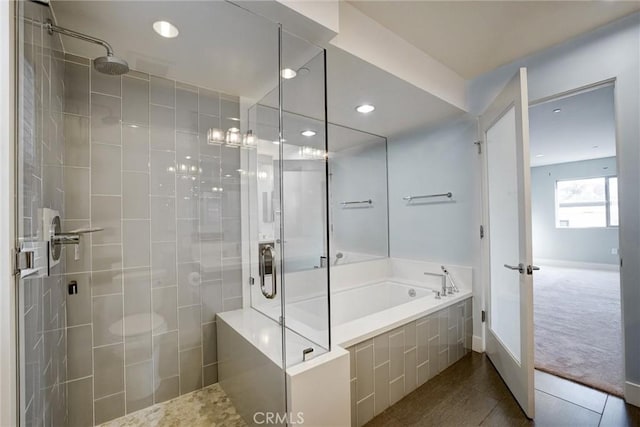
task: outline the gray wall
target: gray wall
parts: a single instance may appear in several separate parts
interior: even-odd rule
[[[65,66],[59,37],[49,37],[40,25],[33,25],[24,19],[24,37],[20,62],[24,65],[20,89],[21,107],[18,113],[21,121],[18,184],[20,188],[18,238],[42,240],[42,229],[39,218],[41,208],[58,209],[63,219],[65,191],[62,175],[64,119],[65,106],[63,92],[63,82]],[[25,365],[21,382],[21,416],[25,425],[66,425],[66,388],[67,368],[65,299],[64,264],[60,263],[52,268],[50,277],[38,278],[29,278],[22,281],[19,288],[19,314],[22,318],[19,343],[21,363]],[[52,17],[49,9],[30,2],[17,2],[16,11],[26,17],[40,22]]]
[[[387,194],[387,159],[386,140],[371,136],[372,141],[364,148],[353,148],[336,152],[330,159],[330,167],[331,179],[330,196],[332,211],[332,257],[339,251],[355,252],[380,257],[388,257],[388,217]],[[372,199],[372,205],[362,204],[351,206],[344,206],[339,203],[345,201],[358,201]]]
[[[558,46],[499,68],[470,82],[468,90],[471,112],[478,115],[521,66],[528,67],[530,100],[535,100],[565,92],[601,81],[615,79],[615,103],[617,131],[617,156],[619,183],[621,232],[620,237],[620,254],[624,261],[621,272],[625,346],[626,380],[640,385],[640,364],[636,362],[640,357],[640,311],[635,309],[640,301],[640,237],[640,190],[637,184],[640,180],[640,129],[638,122],[640,111],[640,15],[638,13]]]
[[[71,425],[95,425],[218,381],[214,313],[241,307],[239,196],[239,149],[208,145],[205,138],[208,127],[225,128],[238,125],[229,117],[239,117],[238,98],[133,71],[120,78],[96,74],[86,58],[67,55],[65,73],[66,97],[64,183],[66,187],[64,230],[82,227],[101,227],[105,230],[84,238],[79,261],[74,261],[73,248],[67,248],[67,280],[77,280],[79,293],[67,296],[69,371],[69,416]]]
[[[585,263],[618,264],[619,260],[618,256],[611,253],[612,248],[618,249],[618,227],[594,228],[557,228],[555,217],[555,188],[557,180],[589,178],[600,176],[616,176],[616,161],[615,157],[606,158],[536,167],[531,169],[532,229],[534,258]]]
[[[389,196],[390,242],[391,256],[395,257],[467,265],[472,265],[474,261],[474,252],[480,249],[473,243],[477,236],[478,215],[476,171],[472,167],[478,155],[473,143],[475,139],[475,121],[466,119],[451,123],[433,131],[389,140]],[[409,203],[403,200],[403,196],[453,192],[451,200],[444,197]]]

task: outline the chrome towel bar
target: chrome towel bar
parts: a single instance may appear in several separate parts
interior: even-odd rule
[[[403,200],[407,201],[411,201],[415,199],[434,198],[439,197],[443,197],[452,198],[452,193],[450,192],[446,192],[448,193],[431,194],[427,195],[411,196],[407,196],[403,197]]]
[[[366,200],[358,201],[343,201],[339,203],[344,206],[348,205],[361,204],[367,204],[371,205],[372,204],[372,200],[370,199]]]

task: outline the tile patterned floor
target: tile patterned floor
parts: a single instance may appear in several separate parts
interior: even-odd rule
[[[471,353],[372,420],[366,427],[397,427],[420,426],[448,427],[469,426],[531,426],[556,427],[574,426],[581,427],[593,426],[610,427],[640,427],[640,409],[627,404],[621,399],[581,385],[540,372],[536,372],[536,421],[527,419],[493,366],[484,354]]]
[[[243,427],[247,425],[237,412],[230,400],[218,384],[214,384],[200,390],[179,397],[175,399],[152,406],[111,421],[101,425],[101,427],[215,427]]]

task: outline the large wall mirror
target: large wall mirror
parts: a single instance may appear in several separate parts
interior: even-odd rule
[[[313,145],[315,139],[322,140],[323,128],[317,121],[300,115],[285,113],[283,118],[288,131],[284,151],[285,156],[283,177],[288,183],[289,195],[287,212],[284,219],[290,230],[286,238],[290,249],[287,271],[292,272],[322,267],[326,263],[335,266],[389,257],[388,223],[387,138],[333,124],[328,124],[329,172],[330,255],[326,257],[321,247],[308,242],[322,242],[327,230],[316,226],[318,217],[326,207],[318,204],[319,197],[313,197],[316,192],[322,190],[325,174],[321,145]],[[263,148],[257,157],[258,188],[257,195],[259,241],[272,241],[274,217],[274,180],[278,180],[277,173],[278,145]],[[301,133],[312,128],[318,133],[312,137],[306,137]],[[310,233],[317,236],[313,238],[299,238]],[[302,186],[294,192],[296,185]]]

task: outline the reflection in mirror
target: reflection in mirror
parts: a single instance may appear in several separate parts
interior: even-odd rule
[[[318,194],[325,187],[324,152],[322,146],[324,127],[321,121],[286,111],[283,115],[284,130],[283,163],[283,179],[287,188],[285,217],[288,251],[286,266],[288,272],[308,270],[323,267],[325,263],[340,265],[388,257],[387,142],[386,138],[334,124],[328,124],[329,170],[330,241],[330,252],[328,260],[324,251],[326,231],[321,225],[325,209]],[[259,229],[261,241],[273,241],[274,222],[278,220],[278,211],[274,217],[274,175],[278,170],[278,157],[277,132],[263,123],[259,128],[259,139],[268,142],[260,149],[257,161]],[[263,118],[275,113],[273,108],[262,105],[253,106]],[[317,133],[312,136],[306,136],[302,133],[310,128]]]
[[[340,265],[389,257],[388,233],[387,166],[387,143],[386,138],[337,125],[330,124],[328,134],[330,182],[331,230],[330,260],[331,265]]]

